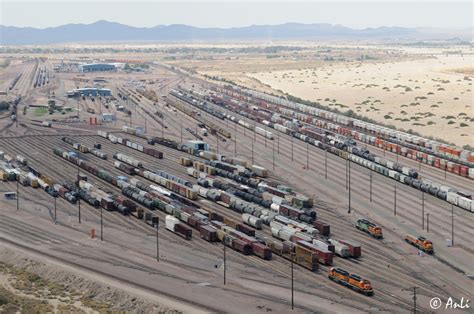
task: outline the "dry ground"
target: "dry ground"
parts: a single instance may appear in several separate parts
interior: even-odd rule
[[[350,109],[358,113],[381,122],[394,125],[399,128],[412,129],[423,134],[441,138],[459,145],[472,144],[472,136],[474,132],[474,109],[473,104],[472,77],[463,73],[456,72],[466,68],[474,62],[473,56],[457,56],[439,56],[429,59],[391,63],[373,63],[359,64],[355,63],[311,69],[257,73],[251,73],[247,75],[273,87],[301,98],[319,102],[327,106],[345,111]]]
[[[182,58],[170,63],[207,76],[223,78],[244,86],[276,94],[288,93],[303,99],[314,101],[341,111],[352,111],[380,122],[406,130],[411,129],[424,135],[442,139],[460,145],[473,145],[472,138],[474,134],[474,95],[472,87],[474,67],[473,49],[468,47],[416,48],[401,46],[351,46],[330,45],[326,46],[305,46],[298,51],[239,55],[204,57],[189,60]]]

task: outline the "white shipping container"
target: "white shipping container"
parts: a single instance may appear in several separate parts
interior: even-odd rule
[[[452,203],[450,204],[458,205],[458,198],[460,198],[460,196],[455,192],[448,192],[447,195],[447,202]]]
[[[165,225],[166,229],[167,229],[173,232],[175,231],[175,226],[181,222],[175,217],[170,215],[167,215],[165,219]]]
[[[341,257],[347,257],[350,255],[350,251],[348,246],[334,239],[328,239],[329,242],[334,245],[335,249],[335,254],[336,254]]]
[[[457,200],[458,202],[458,206],[469,211],[471,211],[471,206],[472,200],[464,197],[459,196]]]

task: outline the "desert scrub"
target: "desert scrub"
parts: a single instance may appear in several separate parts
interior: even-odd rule
[[[469,124],[462,122],[461,124],[460,122],[460,127],[468,127],[469,125]]]
[[[25,313],[49,313],[53,311],[53,307],[45,300],[41,301],[26,297],[16,295],[0,286],[0,312],[5,313],[18,313],[16,312]]]
[[[449,125],[457,123],[456,122],[452,120],[451,120],[446,123]]]
[[[87,307],[97,311],[101,313],[108,313],[110,310],[111,304],[97,301],[93,299],[96,297],[93,293],[90,293],[82,298],[80,300],[83,305]]]

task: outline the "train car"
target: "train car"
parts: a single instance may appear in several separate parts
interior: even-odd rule
[[[430,241],[423,237],[417,237],[410,235],[406,235],[405,240],[408,243],[429,254],[434,254],[434,250],[432,241]]]
[[[357,275],[351,274],[343,269],[334,267],[330,267],[328,275],[328,278],[333,281],[350,288],[358,292],[371,297],[374,293],[373,288],[369,280],[364,279]]]
[[[361,218],[357,220],[356,224],[356,228],[367,233],[373,237],[377,238],[378,239],[382,239],[383,237],[382,228],[367,220],[362,218]]]
[[[259,127],[255,127],[255,129],[254,131],[258,134],[263,136],[271,140],[275,139],[274,138],[272,132],[267,131],[264,129]]]

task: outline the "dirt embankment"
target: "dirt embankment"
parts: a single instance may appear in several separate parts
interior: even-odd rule
[[[0,312],[10,313],[21,312],[45,312],[64,313],[68,312],[81,313],[97,313],[115,311],[154,313],[179,313],[178,311],[140,299],[123,291],[117,290],[98,282],[94,282],[80,277],[55,266],[36,261],[23,254],[4,247],[0,246]]]

